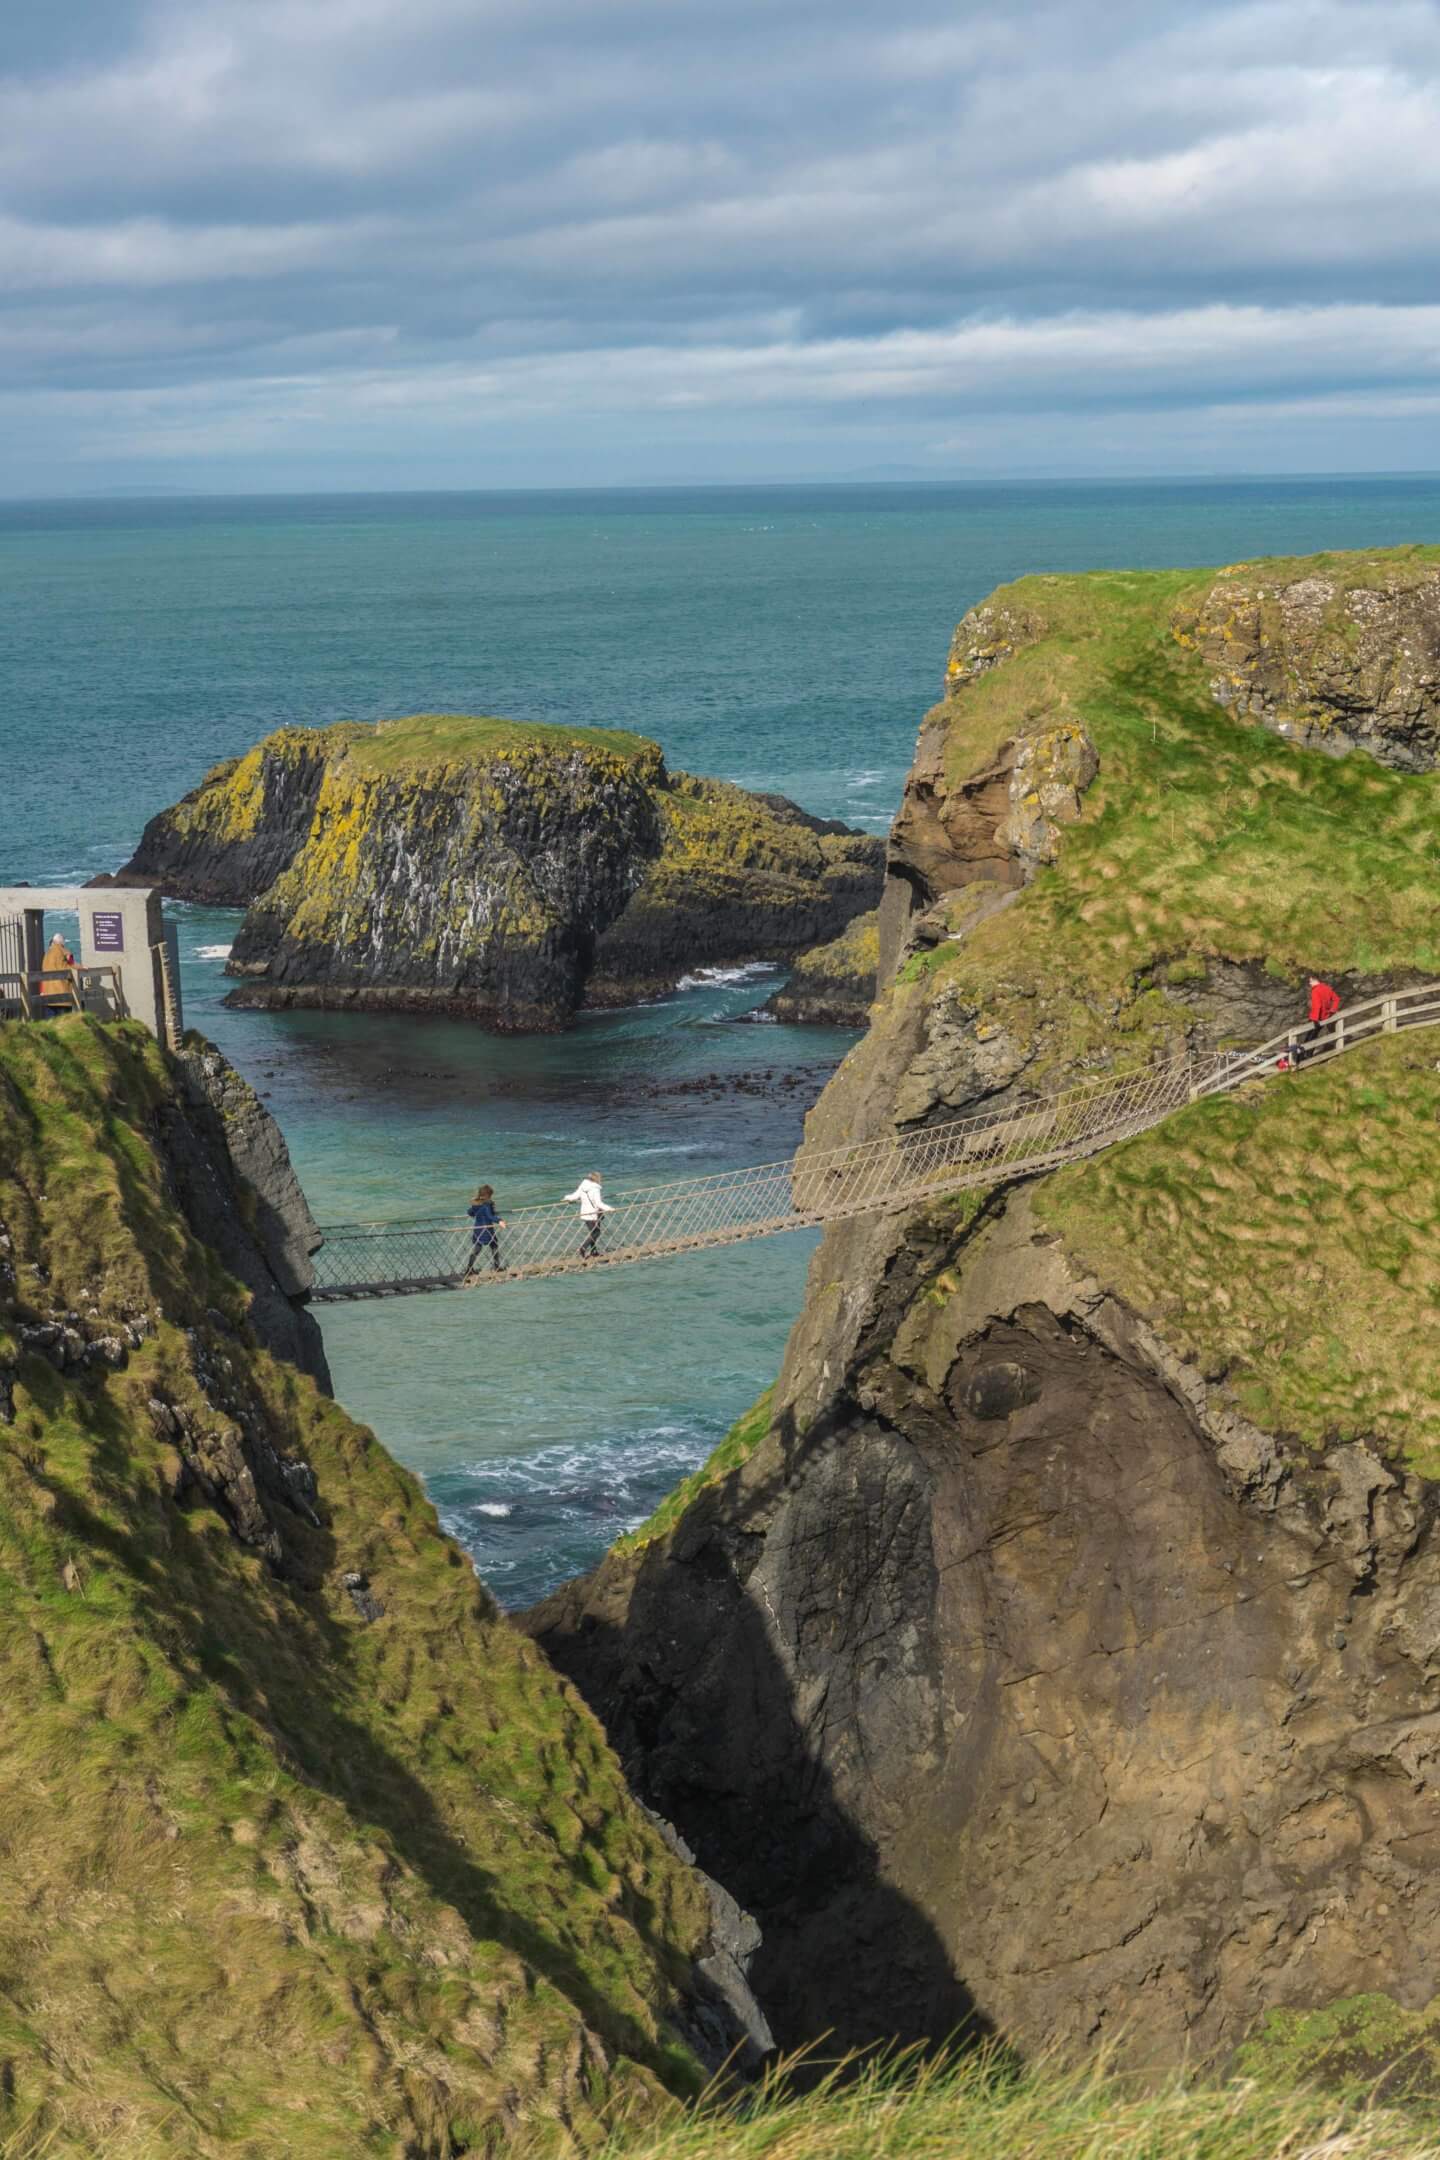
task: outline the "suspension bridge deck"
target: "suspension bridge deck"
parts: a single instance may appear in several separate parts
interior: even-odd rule
[[[588,1232],[572,1204],[554,1203],[511,1210],[498,1237],[499,1269],[488,1247],[472,1248],[469,1219],[448,1217],[328,1226],[315,1259],[317,1301],[357,1300],[490,1287],[682,1254],[907,1206],[951,1192],[1038,1175],[1145,1131],[1191,1101],[1274,1076],[1292,1062],[1297,1029],[1255,1048],[1223,1054],[1203,1069],[1188,1060],[1096,1082],[1026,1104],[829,1150],[802,1150],[786,1160],[623,1192],[605,1216],[595,1254],[581,1254]],[[1344,1008],[1325,1028],[1306,1057],[1306,1067],[1340,1056],[1383,1033],[1440,1023],[1440,985],[1423,985]]]

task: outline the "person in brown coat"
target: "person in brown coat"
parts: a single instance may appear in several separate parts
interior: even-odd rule
[[[40,997],[48,1012],[59,1012],[78,1009],[74,978],[75,959],[58,932],[52,937],[41,962]]]

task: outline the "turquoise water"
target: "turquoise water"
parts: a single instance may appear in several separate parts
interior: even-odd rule
[[[919,720],[936,693],[953,620],[996,583],[1030,570],[1220,562],[1261,553],[1440,539],[1440,482],[1352,481],[1137,487],[852,488],[0,506],[0,882],[79,880],[126,857],[146,817],[272,727],[434,709],[482,710],[634,728],[661,740],[673,764],[792,794],[810,809],[882,831],[896,803]],[[482,1174],[508,1206],[556,1196],[592,1166],[616,1180],[725,1167],[784,1154],[798,1137],[802,1109],[848,1044],[843,1034],[746,1023],[776,979],[702,980],[658,1005],[589,1018],[563,1039],[496,1041],[463,1023],[226,1012],[222,968],[235,916],[180,908],[188,1019],[214,1036],[271,1100],[321,1219],[427,1212],[459,1205]],[[477,1296],[327,1310],[323,1322],[340,1397],[426,1478],[438,1506],[502,1598],[520,1604],[594,1558],[619,1529],[641,1518],[773,1376],[801,1295],[810,1239],[796,1235],[719,1254]]]

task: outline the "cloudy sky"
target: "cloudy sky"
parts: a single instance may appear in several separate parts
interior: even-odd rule
[[[469,486],[851,476],[1440,469],[1440,0],[1062,0],[139,0],[5,0],[0,10],[0,494],[69,493],[107,487],[310,488]]]

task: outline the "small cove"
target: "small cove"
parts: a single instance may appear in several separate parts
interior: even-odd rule
[[[854,1037],[745,1020],[782,977],[773,969],[719,970],[653,1005],[586,1016],[565,1036],[493,1037],[454,1021],[231,1011],[219,957],[205,957],[238,918],[180,906],[188,1015],[244,1069],[281,1123],[312,1205],[322,1221],[460,1212],[482,1178],[505,1208],[558,1197],[591,1167],[617,1185],[706,1172],[790,1151],[798,1143],[804,1112]],[[320,1309],[337,1394],[425,1478],[446,1525],[472,1552],[491,1586],[506,1604],[522,1604],[593,1559],[611,1538],[642,1520],[681,1476],[701,1462],[771,1375],[797,1304],[813,1233],[801,1232],[719,1253],[547,1283]]]

